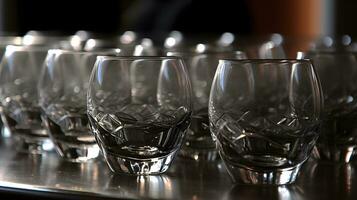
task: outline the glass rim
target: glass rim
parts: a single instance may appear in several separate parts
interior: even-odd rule
[[[118,54],[122,52],[123,51],[119,48],[112,48],[104,49],[93,51],[85,51],[83,50],[79,51],[67,49],[52,48],[54,49],[48,49],[48,52],[49,54],[53,52],[54,53],[60,53],[67,54],[80,55],[103,54],[118,53]]]
[[[11,51],[26,51],[43,52],[47,52],[50,48],[46,46],[39,46],[23,45],[17,45],[9,44],[11,45],[6,45],[5,53],[6,51],[11,49]]]
[[[170,53],[177,54],[181,54],[181,56],[180,55],[176,55],[180,57],[182,56],[192,56],[209,55],[227,54],[236,55],[243,54],[247,54],[244,51],[240,50],[234,50],[232,51],[210,51],[199,53],[201,52],[189,51],[167,51],[166,54]],[[173,56],[175,56],[174,54]]]
[[[97,56],[97,61],[98,59],[113,60],[129,60],[133,61],[141,59],[150,60],[154,60],[161,61],[166,59],[177,60],[182,60],[182,58],[178,56],[107,56],[103,55],[105,56]]]
[[[219,59],[220,63],[221,61],[226,62],[244,63],[261,63],[265,64],[274,63],[299,63],[299,62],[303,63],[307,63],[311,64],[311,59],[305,58],[303,59]]]

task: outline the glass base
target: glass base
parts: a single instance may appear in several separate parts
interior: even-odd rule
[[[98,157],[100,152],[99,148],[97,144],[87,145],[70,145],[63,143],[55,143],[55,148],[59,155],[65,160],[71,162],[86,162],[90,160],[94,159]]]
[[[232,178],[234,182],[239,183],[245,184],[262,185],[281,185],[294,183],[296,179],[301,166],[301,164],[293,167],[282,169],[284,168],[266,169],[254,169],[243,166],[244,165],[230,164],[228,161],[224,163],[228,172]]]
[[[184,146],[183,146],[181,150],[179,152],[179,156],[185,158],[192,159],[198,161],[215,161],[219,159],[219,155],[216,149],[196,149]]]
[[[345,146],[335,147],[337,146],[331,147],[323,147],[319,146],[321,147],[314,147],[312,155],[314,159],[330,161],[335,162],[346,163],[350,163],[354,158],[356,156],[357,146]]]
[[[125,157],[121,157],[109,154],[108,154],[104,152],[103,151],[105,159],[110,169],[115,173],[122,173],[136,175],[151,175],[164,173],[168,169],[174,158],[177,151],[175,151],[165,156],[157,158],[145,159],[138,159]]]

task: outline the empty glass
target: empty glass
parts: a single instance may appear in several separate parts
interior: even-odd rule
[[[314,156],[321,159],[325,159],[333,161],[350,162],[356,154],[357,138],[357,111],[356,107],[357,103],[357,61],[354,54],[344,51],[334,51],[322,51],[308,52],[305,57],[312,59],[321,83],[324,94],[324,100],[325,104],[324,108],[321,135],[317,143],[317,151],[314,151]]]
[[[212,86],[209,104],[209,116],[212,134],[219,150],[220,155],[224,162],[231,177],[237,182],[253,184],[286,184],[294,182],[301,166],[308,158],[318,137],[318,131],[323,102],[320,86],[312,65],[308,60],[265,60],[220,60]]]
[[[120,172],[134,174],[158,174],[166,171],[174,158],[181,145],[182,141],[191,119],[191,91],[190,82],[185,68],[181,59],[176,57],[111,57],[99,56],[91,76],[88,94],[88,113],[92,130],[104,156],[112,172]]]
[[[47,131],[42,127],[40,115],[40,109],[38,105],[37,84],[42,65],[43,62],[47,53],[47,48],[35,47],[16,46],[8,45],[1,63],[0,72],[0,90],[1,112],[2,121],[7,129],[19,140],[21,145],[17,145],[21,151],[28,151],[32,153],[37,153],[47,149],[49,142]]]
[[[42,117],[47,129],[59,155],[66,160],[74,162],[81,162],[96,158],[99,154],[99,148],[96,143],[94,136],[91,132],[89,126],[88,117],[86,111],[86,96],[90,74],[98,55],[105,55],[106,52],[79,52],[55,49],[49,50],[45,61],[38,87],[40,105],[43,113]]]
[[[189,53],[169,52],[168,55],[180,56],[184,59],[188,69],[193,91],[193,112],[191,124],[188,132],[184,141],[185,141],[179,155],[197,160],[214,160],[218,157],[214,140],[213,142],[209,128],[208,109],[208,104],[211,86],[218,63],[219,59],[242,59],[246,58],[245,53],[240,51],[230,52],[203,53],[199,54]]]

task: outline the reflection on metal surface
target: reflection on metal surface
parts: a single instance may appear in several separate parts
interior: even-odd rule
[[[304,186],[305,193],[312,193],[311,197],[318,197],[321,199],[355,199],[357,196],[357,192],[354,188],[356,187],[356,177],[355,175],[356,163],[344,164],[346,163],[340,163],[318,162],[314,160],[310,160],[305,167],[305,173],[303,173],[299,183]],[[318,192],[316,191],[323,191],[324,192]]]
[[[165,175],[147,176],[136,176],[124,175],[120,176],[116,175],[112,175],[106,189],[111,190],[119,187],[130,193],[137,194],[139,198],[162,199],[180,199],[178,191],[178,185],[169,177]]]
[[[177,158],[171,167],[165,174],[158,176],[130,176],[121,174],[113,175],[103,160],[98,159],[88,163],[71,163],[63,161],[53,152],[40,155],[32,155],[13,151],[14,144],[8,139],[1,138],[0,149],[0,186],[15,189],[25,189],[37,191],[71,194],[83,194],[98,197],[111,197],[125,199],[188,199],[197,200],[201,199],[214,200],[223,199],[227,200],[236,199],[275,199],[279,200],[292,199],[357,199],[356,176],[355,172],[356,164],[340,164],[318,163],[312,160],[303,165],[302,171],[295,184],[284,186],[265,186],[233,185],[221,161],[213,162],[199,162]]]
[[[242,199],[258,200],[263,199],[268,199],[291,200],[295,200],[305,199],[303,191],[300,187],[292,185],[284,186],[271,186],[273,185],[267,186],[268,185],[262,186],[256,186],[240,185],[236,185],[232,187],[232,188],[224,197],[225,200],[230,200],[237,199],[235,198],[239,197]]]

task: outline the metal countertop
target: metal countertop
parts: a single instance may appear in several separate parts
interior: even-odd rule
[[[101,199],[106,198],[131,199],[188,199],[197,200],[202,199],[213,200],[222,199],[226,200],[235,199],[309,199],[357,199],[357,178],[356,174],[357,164],[334,164],[319,162],[311,160],[305,164],[295,184],[284,186],[264,186],[234,185],[225,170],[224,166],[220,161],[208,163],[177,158],[167,173],[157,176],[147,176],[113,175],[103,160],[99,159],[89,163],[71,163],[62,161],[54,151],[43,155],[31,155],[24,153],[17,153],[14,149],[14,145],[11,139],[1,139],[0,146],[0,190],[8,190],[28,193],[35,192],[45,194],[45,196],[60,195],[74,199],[84,197],[89,197]]]

